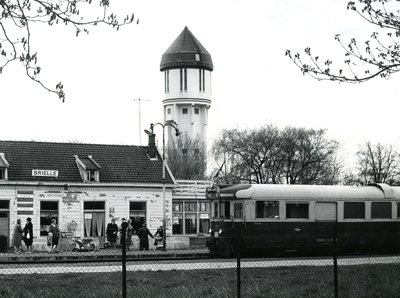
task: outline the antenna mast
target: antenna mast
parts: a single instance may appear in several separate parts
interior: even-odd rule
[[[139,105],[139,145],[141,145],[141,131],[142,133],[141,126],[141,106],[140,102],[143,101],[148,101],[150,100],[142,99],[138,98],[140,99],[134,99],[134,101],[138,101]]]

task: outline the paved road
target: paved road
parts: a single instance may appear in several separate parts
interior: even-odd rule
[[[0,274],[8,275],[21,274],[43,274],[66,273],[82,273],[105,272],[121,272],[121,265],[113,262],[112,265],[96,264],[89,263],[83,264],[65,264],[61,265],[55,264],[21,264],[17,266],[3,265],[0,266]],[[150,271],[187,270],[232,269],[238,267],[235,259],[222,260],[210,259],[206,259],[199,261],[189,261],[179,260],[139,262],[128,262],[127,267],[127,271]],[[333,260],[330,258],[315,258],[311,259],[306,259],[241,259],[241,268],[247,268],[301,266],[333,266]],[[338,259],[338,265],[343,266],[369,264],[400,264],[400,256],[376,256],[364,257],[356,257],[342,258]]]

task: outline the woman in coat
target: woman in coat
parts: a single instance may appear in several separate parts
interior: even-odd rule
[[[17,222],[14,228],[13,239],[14,252],[16,253],[20,253],[21,251],[21,246],[22,236],[23,230],[21,226],[21,219],[17,219]]]
[[[33,234],[33,227],[32,220],[29,216],[26,220],[26,223],[24,229],[23,228],[24,234],[24,240],[25,244],[27,247],[27,253],[32,253]]]
[[[56,249],[58,245],[58,241],[60,236],[60,230],[56,222],[56,219],[52,219],[52,223],[49,228],[49,235],[51,232],[52,236],[52,247],[50,252],[58,252]]]
[[[117,248],[116,247],[116,240],[118,231],[118,227],[115,222],[117,220],[114,218],[112,218],[111,223],[110,222],[107,226],[106,232],[107,236],[107,240],[110,244],[113,249]]]

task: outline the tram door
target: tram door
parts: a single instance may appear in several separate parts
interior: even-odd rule
[[[337,206],[336,202],[316,202],[316,221],[317,221],[313,236],[314,236],[316,241],[326,247],[330,247],[332,245],[334,236],[333,233],[334,230],[333,227],[336,223],[337,219]]]

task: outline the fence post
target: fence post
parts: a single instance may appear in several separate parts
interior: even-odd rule
[[[338,276],[337,257],[337,245],[338,223],[337,218],[333,225],[333,248],[334,274],[334,290],[335,298],[338,298]]]
[[[122,297],[125,298],[127,297],[127,292],[126,273],[126,229],[128,225],[126,222],[123,222],[121,226],[122,228],[121,238],[122,250]]]
[[[241,228],[239,223],[237,226],[237,243],[236,247],[237,263],[237,297],[240,298],[241,296],[241,263],[240,265],[241,259],[240,253],[241,251],[241,234]]]

